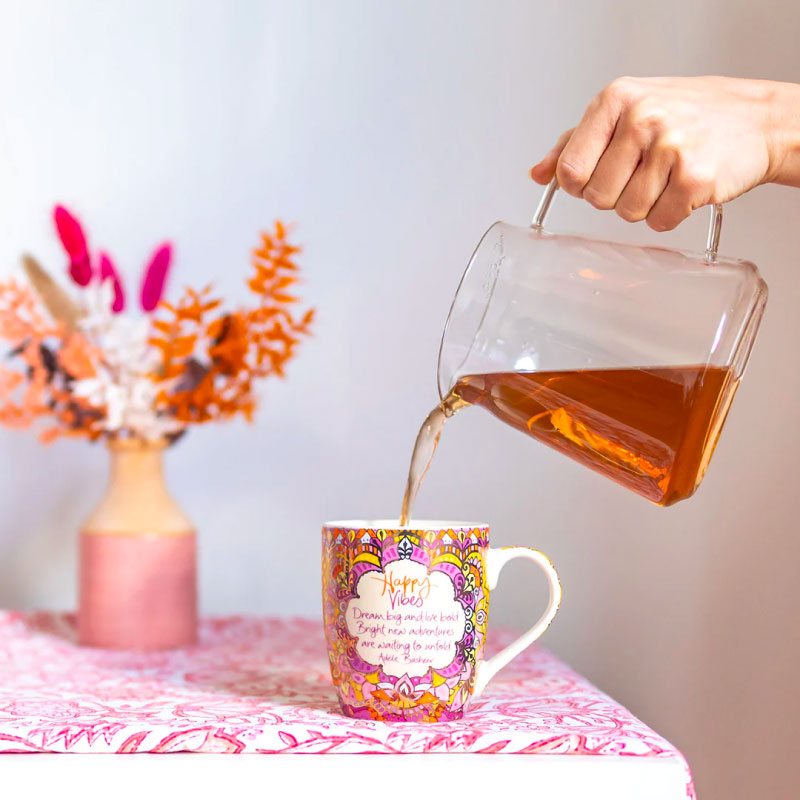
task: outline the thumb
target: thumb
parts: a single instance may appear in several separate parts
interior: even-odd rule
[[[564,132],[559,138],[556,144],[547,154],[542,160],[532,167],[529,174],[534,181],[540,184],[546,184],[554,177],[558,160],[564,148],[569,141],[575,129],[573,128]]]

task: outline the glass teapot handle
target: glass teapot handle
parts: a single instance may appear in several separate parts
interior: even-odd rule
[[[706,262],[715,262],[717,258],[722,220],[722,204],[715,204],[710,206],[711,212],[707,241],[705,250]],[[556,192],[559,187],[555,176],[548,184],[544,191],[530,226],[538,230],[543,230],[544,223]]]

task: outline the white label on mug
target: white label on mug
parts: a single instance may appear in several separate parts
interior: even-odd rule
[[[418,677],[424,675],[429,668],[444,669],[455,659],[455,644],[463,638],[466,621],[462,605],[456,601],[453,582],[445,573],[437,571],[429,573],[424,565],[409,559],[402,559],[387,564],[384,572],[370,571],[361,576],[356,587],[357,596],[348,601],[345,617],[349,633],[357,639],[356,649],[360,657],[376,667],[381,665],[386,675]]]

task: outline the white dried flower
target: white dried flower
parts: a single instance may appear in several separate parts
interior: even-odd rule
[[[88,286],[83,293],[85,315],[79,321],[80,329],[87,338],[102,354],[101,359],[94,365],[95,377],[74,382],[72,392],[95,406],[105,406],[107,416],[98,422],[98,426],[109,432],[150,439],[158,439],[181,430],[185,426],[173,418],[158,414],[156,408],[157,388],[151,376],[160,364],[159,355],[149,343],[150,323],[146,317],[135,318],[127,315],[112,313],[113,287],[110,279]]]

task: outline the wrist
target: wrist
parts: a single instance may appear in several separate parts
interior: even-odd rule
[[[763,122],[763,131],[767,148],[769,165],[763,182],[796,186],[800,186],[800,85],[789,83],[770,82],[764,81],[765,112]]]

